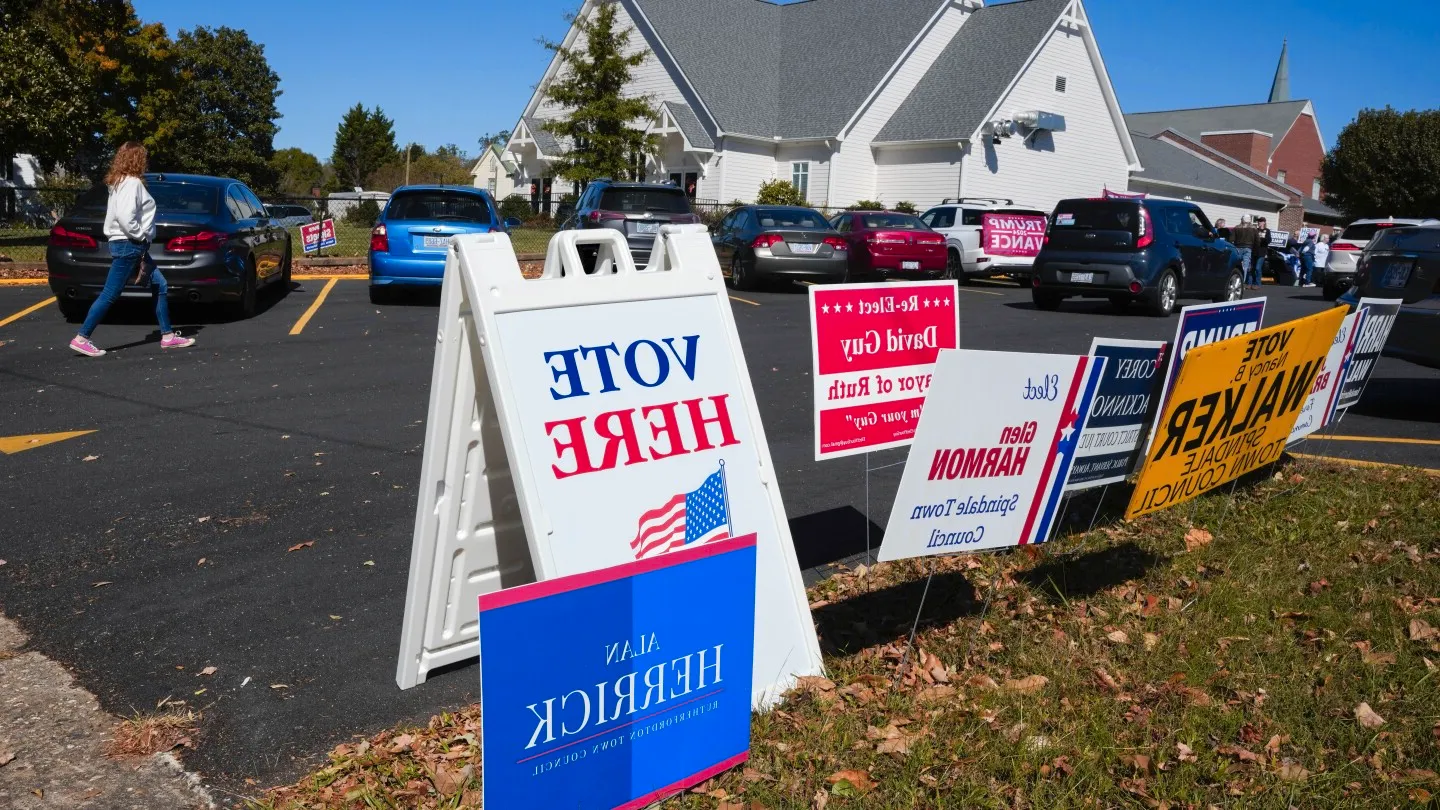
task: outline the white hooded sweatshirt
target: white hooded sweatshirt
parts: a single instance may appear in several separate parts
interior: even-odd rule
[[[109,189],[103,232],[110,241],[129,240],[139,242],[153,241],[155,234],[154,220],[156,204],[141,178],[128,176]]]

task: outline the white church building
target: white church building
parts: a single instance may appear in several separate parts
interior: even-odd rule
[[[790,179],[814,206],[836,208],[875,199],[890,207],[903,200],[923,208],[949,197],[1002,197],[1047,211],[1060,199],[1129,188],[1130,172],[1142,169],[1081,0],[1027,0],[986,6],[982,0],[819,0],[781,5],[765,0],[615,0],[619,26],[634,29],[628,48],[646,53],[625,92],[650,97],[660,114],[647,127],[660,137],[661,149],[645,165],[646,180],[673,180],[699,200],[752,202],[762,182]],[[549,167],[565,148],[542,125],[564,113],[545,94],[561,66],[553,60],[513,130],[505,155],[515,169],[516,192],[547,208],[571,190]],[[575,48],[580,32],[572,26],[562,45]],[[578,14],[591,15],[601,0],[586,0]]]

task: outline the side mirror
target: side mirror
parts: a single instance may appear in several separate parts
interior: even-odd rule
[[[507,230],[523,227],[523,221],[515,217],[509,217],[504,220],[504,225]]]

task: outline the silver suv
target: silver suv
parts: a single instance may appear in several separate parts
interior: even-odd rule
[[[625,236],[636,266],[643,267],[648,264],[652,248],[661,224],[691,224],[700,222],[700,218],[693,213],[689,199],[679,187],[670,183],[615,182],[606,178],[590,182],[577,201],[575,212],[563,227],[577,229],[607,228],[618,231]],[[581,258],[589,271],[597,249],[592,246],[581,251]]]

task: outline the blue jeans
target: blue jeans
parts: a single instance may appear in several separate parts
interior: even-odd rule
[[[1315,270],[1313,259],[1311,255],[1305,254],[1301,254],[1301,260],[1303,271],[1303,278],[1302,283],[1307,284],[1313,283]]]
[[[148,243],[138,243],[125,240],[113,240],[108,243],[112,261],[102,292],[92,305],[78,334],[88,339],[121,293],[127,282],[136,275],[142,261],[151,266],[150,285],[155,304],[157,321],[162,335],[173,331],[169,317],[167,296],[168,287],[165,279],[148,255]]]
[[[1249,270],[1251,262],[1251,248],[1237,248],[1239,259],[1239,264],[1242,273],[1242,277],[1248,280],[1244,283],[1248,284]]]
[[[1263,270],[1265,263],[1265,254],[1261,252],[1254,257],[1254,261],[1251,267],[1250,283],[1255,286],[1261,286],[1263,283]]]

